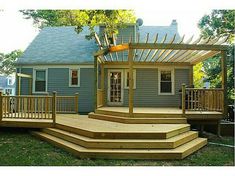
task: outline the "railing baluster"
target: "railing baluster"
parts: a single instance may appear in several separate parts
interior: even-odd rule
[[[52,113],[56,114],[56,112],[65,113],[78,113],[78,94],[76,94],[72,96],[59,96],[56,98],[55,107],[52,107],[53,101],[53,97],[48,95],[46,96],[36,96],[32,95],[28,96],[21,95],[15,96],[2,96],[1,99],[2,103],[1,108],[1,114],[2,112],[1,118],[30,119],[52,119],[54,123],[55,121],[55,115],[52,116]],[[57,108],[55,109],[52,108]]]
[[[184,117],[185,115],[185,99],[186,89],[186,85],[184,84],[182,84],[182,99],[181,97],[182,101],[182,106],[181,104],[182,108],[182,113]]]
[[[223,90],[221,89],[204,89],[190,88],[186,88],[187,96],[187,103],[188,101],[187,108],[188,110],[201,111],[223,111]]]

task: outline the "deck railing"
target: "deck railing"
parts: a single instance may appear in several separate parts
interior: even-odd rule
[[[43,96],[28,95],[14,96],[2,95],[2,92],[0,92],[0,121],[2,121],[2,119],[10,119],[8,118],[17,119],[51,119],[53,124],[54,122],[55,124],[56,117],[56,113],[77,113],[78,111],[78,94],[75,94],[75,96],[57,96],[55,91],[52,96],[47,95]]]
[[[223,89],[219,88],[208,89],[202,88],[184,88],[184,84],[182,87],[182,111],[186,111],[184,109],[188,110],[199,111],[216,111],[223,112],[224,100]]]
[[[78,111],[78,94],[75,94],[75,96],[56,96],[56,103],[57,101],[56,108],[56,112],[59,113],[77,113]]]
[[[52,111],[51,106],[48,105],[52,103],[52,96],[40,97],[42,96],[4,96],[2,97],[3,105],[3,118],[19,118],[36,119],[34,118],[43,119],[50,119],[52,118],[51,113]]]

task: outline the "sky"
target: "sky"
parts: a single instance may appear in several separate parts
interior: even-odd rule
[[[132,9],[135,11],[137,18],[142,18],[144,22],[144,25],[154,25],[161,26],[170,25],[172,20],[176,18],[178,25],[178,30],[181,35],[186,35],[186,39],[191,37],[193,34],[195,38],[200,34],[200,32],[197,26],[200,19],[206,14],[210,14],[213,8],[220,7],[219,4],[213,3],[213,5],[209,4],[205,5],[205,1],[198,0],[199,3],[190,4],[190,1],[186,1],[182,4],[182,0],[175,1],[171,1],[171,6],[168,6],[169,0],[161,1],[161,4],[157,3],[148,3],[149,0],[145,0],[147,4],[133,3],[129,3],[132,1],[130,0],[129,1],[125,1],[124,5],[119,3],[115,4],[116,1],[104,1],[106,2],[110,2],[110,4],[99,6],[100,2],[97,6],[87,7],[87,3],[80,3],[79,5],[80,9],[89,8],[97,9],[98,8],[109,9],[109,7],[116,9],[118,8],[125,9]],[[19,9],[23,9],[34,8],[36,3],[27,5],[25,5],[17,1],[13,2],[14,6],[9,1],[3,1],[8,3],[2,4],[3,10],[0,10],[0,48],[0,52],[6,53],[11,51],[17,49],[25,50],[26,48],[39,32],[37,28],[33,26],[32,20],[24,19],[22,15],[19,11]],[[47,0],[48,4],[44,4],[42,3],[35,7],[39,8],[51,8],[50,0]],[[53,7],[61,9],[61,7],[69,9],[70,6],[63,5],[59,7],[60,3],[56,4],[52,3]],[[75,3],[72,7],[77,7]],[[1,0],[0,1],[0,9],[1,9]],[[124,0],[119,0],[120,3]]]

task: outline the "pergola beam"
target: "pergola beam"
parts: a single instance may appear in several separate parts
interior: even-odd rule
[[[31,78],[32,80],[32,76],[27,74],[19,73],[17,73],[17,76],[20,77],[27,78]]]
[[[148,61],[144,62],[133,61],[133,67],[137,66],[141,66],[145,65],[150,66],[190,66],[193,65],[188,62],[146,62]],[[129,62],[127,61],[108,61],[103,64],[105,65],[124,65],[128,66],[129,64]]]
[[[224,45],[216,45],[198,44],[177,44],[157,43],[156,44],[152,43],[134,43],[130,43],[129,45],[129,49],[165,49],[182,50],[202,50],[219,51],[224,51],[228,49],[228,46]]]
[[[94,57],[103,56],[101,55],[106,55],[109,51],[109,49],[107,48],[103,49],[102,49],[94,53]]]

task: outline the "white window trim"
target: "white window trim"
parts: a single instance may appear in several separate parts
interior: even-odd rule
[[[129,89],[129,88],[126,83],[127,83],[127,73],[130,71],[127,69],[125,69],[124,82],[124,89]],[[136,69],[133,69],[133,81],[134,79],[133,84],[133,89],[136,89]]]
[[[174,68],[158,68],[158,95],[175,95],[175,72]],[[171,84],[172,92],[170,93],[163,93],[160,91],[161,77],[161,71],[171,71],[171,75],[172,85]]]
[[[7,85],[11,86],[15,83],[13,83],[13,78],[12,77],[8,77],[7,80]],[[11,83],[10,85],[10,81],[11,79]]]
[[[36,94],[40,94],[49,93],[47,92],[48,84],[48,69],[46,68],[47,69],[37,68],[33,68],[33,85],[32,89],[33,87],[32,93]],[[37,70],[41,70],[45,71],[46,79],[46,91],[35,91],[35,85],[36,75],[36,71],[39,71]]]
[[[80,68],[69,68],[69,87],[80,87]],[[71,71],[73,70],[77,70],[78,72],[78,85],[72,85],[71,82],[71,75],[72,77]]]

